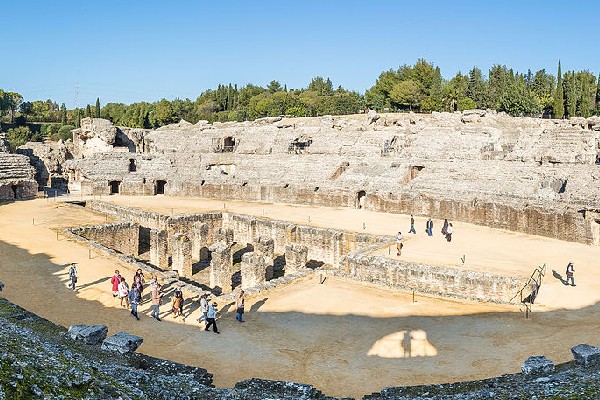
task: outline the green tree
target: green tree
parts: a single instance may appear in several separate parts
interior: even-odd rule
[[[415,81],[411,79],[411,80],[402,81],[396,84],[393,88],[390,94],[390,97],[393,102],[401,106],[408,107],[410,111],[414,107],[418,107],[422,99],[422,91],[420,85]]]
[[[95,110],[95,118],[100,118],[101,112],[100,102],[99,98],[96,99]]]
[[[268,88],[269,92],[274,93],[282,90],[282,88],[279,82],[275,80],[273,80],[267,85],[267,90]]]
[[[39,134],[33,134],[30,129],[26,126],[20,126],[22,127],[12,128],[7,131],[6,138],[9,143],[12,152],[16,152],[16,150],[19,146],[23,145],[28,142],[33,141],[38,141],[42,139]]]
[[[467,97],[471,99],[475,102],[476,106],[473,108],[487,108],[488,104],[487,103],[487,90],[486,83],[483,77],[483,75],[480,69],[475,67],[468,72],[469,80],[466,93]]]
[[[86,117],[91,118],[92,116],[91,106],[88,104],[86,107]]]
[[[561,119],[564,117],[564,109],[565,111],[564,103],[563,80],[561,69],[561,64],[559,59],[558,67],[557,80],[557,85],[554,97],[553,112],[554,110],[554,118]]]
[[[66,125],[67,121],[67,111],[65,103],[62,103],[60,108],[61,122],[62,125]]]
[[[332,82],[329,78],[325,79],[319,76],[312,79],[308,86],[307,90],[313,91],[317,92],[320,96],[329,96],[333,95],[333,86]]]

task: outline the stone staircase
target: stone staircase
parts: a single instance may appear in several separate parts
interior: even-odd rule
[[[30,165],[28,157],[16,154],[0,153],[0,181],[5,180],[33,180],[35,175],[34,168]]]

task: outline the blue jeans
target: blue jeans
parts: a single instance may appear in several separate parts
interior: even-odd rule
[[[131,305],[131,314],[137,317],[137,303],[132,302]]]
[[[70,277],[71,281],[70,286],[72,290],[75,290],[75,281],[76,277],[74,276],[72,276]]]
[[[238,322],[243,322],[243,314],[239,312],[237,312],[236,315],[236,320],[240,321]]]
[[[432,236],[432,229],[430,228],[428,228],[427,231],[428,236]]]
[[[575,286],[574,280],[574,276],[567,276],[566,280],[566,284],[569,285],[569,280],[571,280],[571,285],[574,286]]]
[[[151,314],[152,317],[159,318],[159,305],[155,305],[153,306],[154,308]]]

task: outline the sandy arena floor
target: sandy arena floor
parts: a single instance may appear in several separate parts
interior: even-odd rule
[[[402,258],[434,264],[461,266],[460,257],[466,255],[465,268],[526,276],[538,264],[549,263],[548,272],[531,319],[525,320],[515,307],[456,302],[417,296],[417,303],[412,304],[410,295],[329,277],[323,286],[311,277],[292,286],[274,290],[249,299],[245,324],[238,324],[228,307],[220,321],[221,336],[201,331],[196,319],[199,313],[195,302],[186,304],[186,322],[165,315],[170,306],[163,305],[164,321],[159,323],[144,315],[139,323],[111,296],[109,279],[116,267],[130,280],[133,273],[113,259],[97,255],[88,258],[88,248],[56,235],[55,228],[105,222],[105,217],[87,210],[40,199],[0,205],[0,279],[6,286],[2,296],[63,326],[79,323],[104,323],[112,333],[123,330],[145,337],[140,352],[205,368],[214,375],[215,386],[224,387],[252,377],[289,380],[312,384],[329,395],[358,397],[387,386],[435,383],[481,378],[518,371],[521,363],[529,355],[544,354],[556,362],[570,360],[570,346],[582,343],[600,345],[596,329],[599,315],[600,280],[594,270],[599,250],[588,246],[457,223],[452,243],[446,243],[438,233],[442,222],[436,220],[436,236],[429,238],[424,234],[424,219],[417,218],[417,235],[407,239]],[[360,231],[364,221],[367,232],[393,235],[397,230],[408,231],[408,217],[357,210],[235,202],[226,202],[226,210],[303,223],[324,226]],[[101,199],[172,214],[223,209],[223,201],[159,197],[114,197]],[[564,267],[569,260],[575,262],[577,287],[565,287],[552,275],[552,268],[564,277]],[[79,262],[79,291],[67,290],[67,262]],[[149,314],[149,303],[140,306],[144,314]]]

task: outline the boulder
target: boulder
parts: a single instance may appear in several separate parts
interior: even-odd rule
[[[376,111],[371,109],[371,110],[368,111],[367,116],[367,125],[369,125],[372,123],[376,122],[380,117],[377,113]]]
[[[532,356],[527,358],[521,366],[521,370],[523,374],[527,375],[538,374],[547,374],[553,372],[555,368],[554,363],[550,360],[544,356]]]
[[[581,365],[586,366],[596,363],[600,360],[600,348],[593,346],[585,344],[579,344],[579,345],[572,347],[571,351],[577,364]]]
[[[483,117],[485,116],[487,112],[486,110],[478,109],[473,109],[469,110],[465,110],[462,112],[463,116],[468,116],[475,115],[479,117]]]
[[[117,332],[116,334],[105,339],[101,347],[104,350],[113,351],[118,352],[122,354],[133,352],[142,344],[143,338],[124,332]]]
[[[79,325],[74,325],[70,326],[68,330],[68,334],[73,340],[80,341],[86,344],[91,345],[96,345],[102,342],[106,337],[108,332],[108,328],[104,325],[86,325],[83,324]]]

